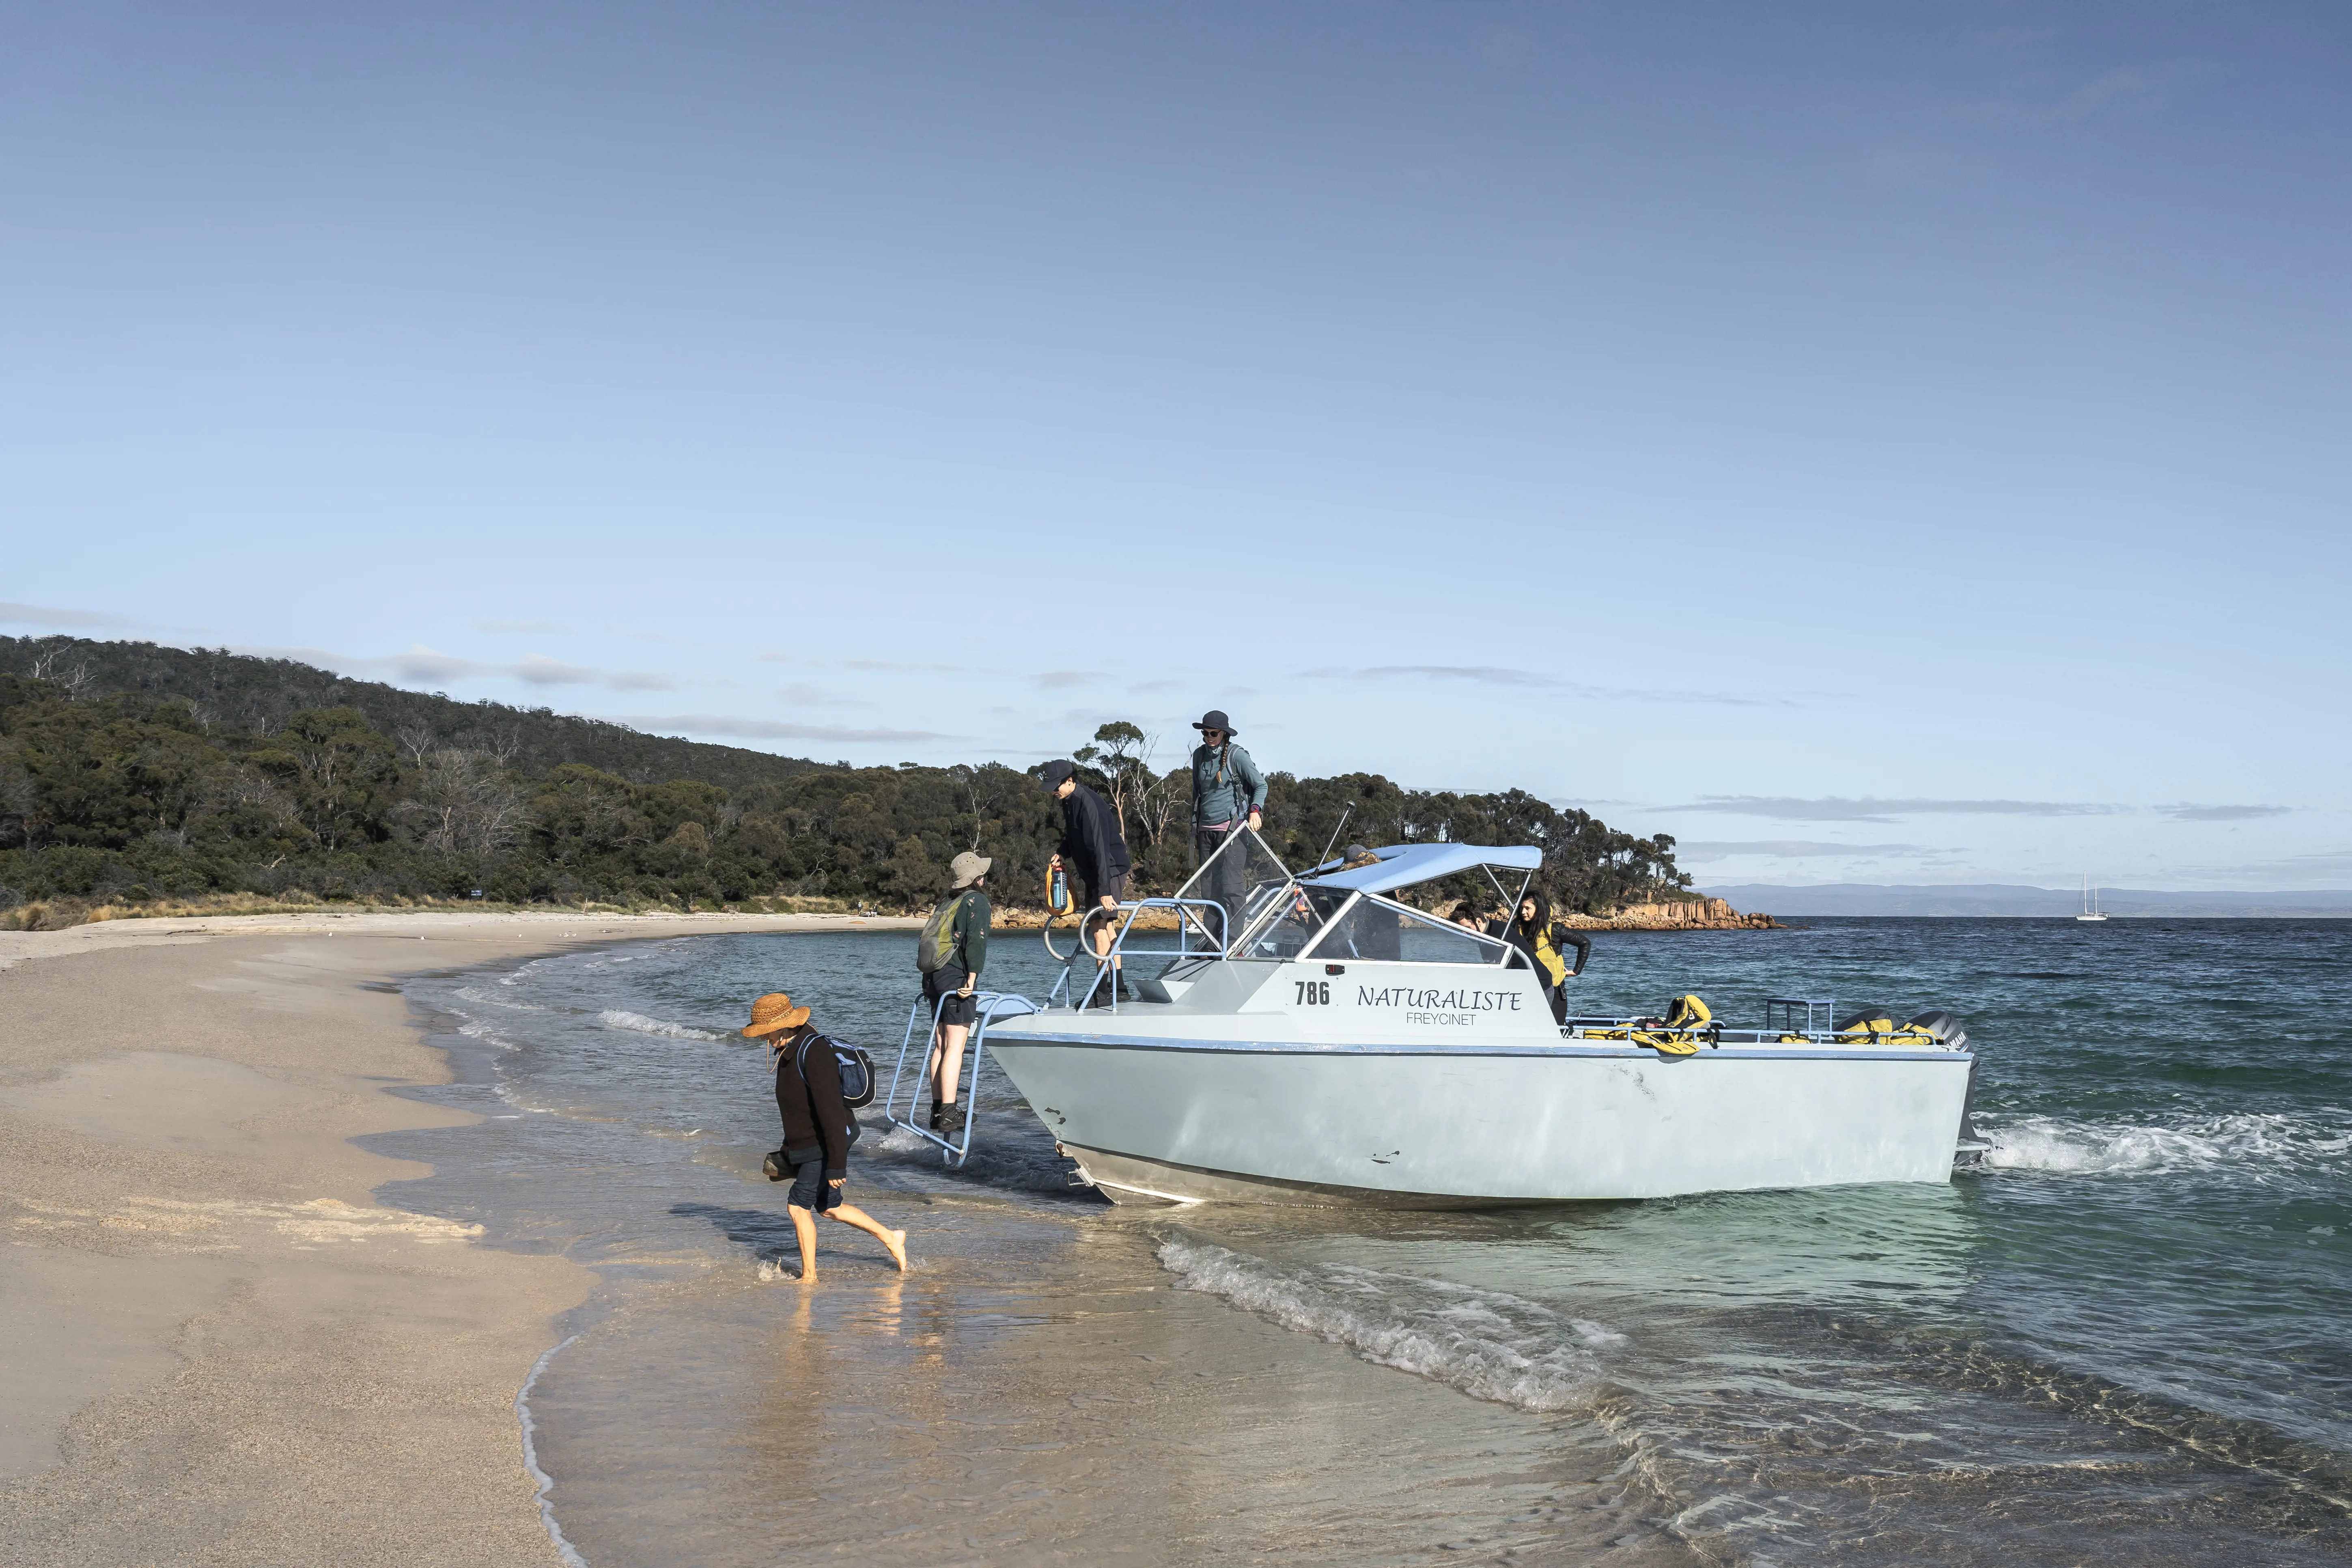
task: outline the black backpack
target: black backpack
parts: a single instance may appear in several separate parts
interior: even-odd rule
[[[805,1081],[805,1053],[813,1044],[821,1041],[834,1051],[845,1104],[853,1110],[866,1108],[873,1102],[876,1093],[876,1076],[871,1059],[863,1048],[844,1044],[820,1034],[812,1033],[802,1043],[795,1065]]]

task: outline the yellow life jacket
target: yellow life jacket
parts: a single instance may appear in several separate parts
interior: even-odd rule
[[[1567,962],[1551,942],[1549,921],[1534,935],[1534,952],[1550,986],[1557,987],[1563,984],[1568,973]]]

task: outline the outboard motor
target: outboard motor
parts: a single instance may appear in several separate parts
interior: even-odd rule
[[[1935,1037],[1950,1049],[1958,1050],[1966,1048],[1968,1037],[1956,1017],[1944,1010],[1932,1010],[1919,1015],[1909,1021],[1906,1027],[1924,1032]]]
[[[1978,1064],[1972,1056],[1958,1129],[1956,1163],[1964,1166],[1978,1165],[1990,1146],[1972,1125],[1973,1097]],[[1906,1026],[1932,1036],[1949,1049],[1959,1050],[1967,1047],[1968,1037],[1958,1021],[1946,1010],[1930,1010],[1911,1019]]]

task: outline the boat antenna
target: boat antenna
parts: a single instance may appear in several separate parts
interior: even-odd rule
[[[1324,851],[1316,863],[1318,867],[1328,863],[1332,847],[1336,843],[1356,805],[1355,801],[1349,800],[1345,803],[1345,809],[1328,841]]]

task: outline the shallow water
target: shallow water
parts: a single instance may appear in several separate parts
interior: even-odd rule
[[[1977,1118],[1996,1151],[1947,1187],[1890,1186],[1452,1215],[1225,1207],[1113,1209],[1082,1185],[1001,1076],[983,1081],[978,1154],[961,1173],[873,1116],[853,1160],[852,1200],[910,1232],[915,1270],[901,1279],[869,1237],[824,1226],[820,1286],[798,1285],[780,1195],[756,1170],[777,1131],[764,1051],[731,1035],[756,993],[788,987],[887,1065],[903,1033],[912,974],[904,934],[725,936],[609,948],[410,984],[459,1068],[443,1098],[499,1120],[374,1142],[437,1167],[385,1196],[598,1268],[604,1282],[532,1394],[555,1517],[588,1563],[751,1563],[904,1553],[946,1560],[1563,1561],[2338,1563],[2352,1553],[2352,922],[1822,921],[1796,931],[1601,935],[1577,1009],[1648,1012],[1693,989],[1736,1026],[1784,993],[1960,1014],[1981,1057]],[[1034,939],[1003,937],[989,979],[1041,997],[1052,974]]]

